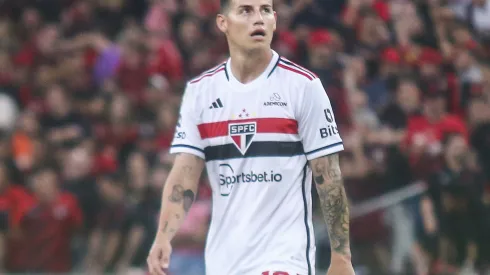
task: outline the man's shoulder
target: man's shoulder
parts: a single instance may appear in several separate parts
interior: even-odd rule
[[[223,61],[216,66],[203,72],[197,76],[193,78],[188,81],[188,86],[196,86],[205,85],[208,81],[213,79],[217,77],[227,77],[226,66],[227,61]]]
[[[301,82],[311,82],[319,78],[315,73],[301,65],[298,64],[284,57],[280,56],[277,63],[277,69],[281,78],[285,78],[290,79],[294,81]]]

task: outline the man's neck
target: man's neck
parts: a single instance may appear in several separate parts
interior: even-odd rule
[[[239,51],[230,49],[231,63],[231,70],[235,78],[240,82],[244,84],[251,82],[262,74],[268,66],[273,56],[271,49],[267,49],[248,52]]]
[[[40,204],[46,206],[50,205],[54,202],[55,202],[57,198],[60,194],[60,192],[58,191],[53,192],[55,193],[50,194],[46,194],[38,196],[38,200]]]

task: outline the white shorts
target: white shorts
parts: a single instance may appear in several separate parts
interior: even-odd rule
[[[278,266],[274,265],[274,267],[264,267],[248,269],[249,270],[241,269],[235,270],[231,273],[229,272],[225,274],[220,272],[219,275],[315,275],[315,271],[313,268],[309,274],[308,271],[309,270],[296,267],[291,267],[291,265]],[[214,275],[208,269],[205,275]]]

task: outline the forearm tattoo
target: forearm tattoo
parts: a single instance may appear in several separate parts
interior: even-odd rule
[[[182,185],[178,184],[173,186],[171,195],[169,196],[169,200],[174,203],[178,203],[182,202],[184,189]]]
[[[169,201],[173,203],[182,203],[185,212],[187,213],[190,209],[195,199],[195,195],[193,191],[190,189],[185,189],[181,184],[177,184],[172,187],[172,191],[169,197]],[[192,166],[185,166],[183,167],[182,168],[182,174],[184,178],[190,177],[192,175],[188,175],[193,172],[193,170]]]
[[[175,204],[181,204],[185,213],[188,213],[196,197],[194,192],[190,189],[186,189],[183,184],[177,183],[172,186],[171,192],[168,198],[168,201]],[[180,168],[179,175],[183,182],[188,181],[193,181],[198,177],[197,173],[201,174],[201,171],[197,171],[196,167],[191,163],[190,165],[186,165]],[[171,227],[169,224],[169,218],[168,215],[165,219],[162,230],[163,233],[168,233],[172,234],[176,232],[176,229]],[[185,214],[179,213],[175,213],[174,216],[176,220],[181,220]],[[196,161],[202,161],[197,157],[195,157]]]
[[[169,201],[173,203],[182,203],[184,209],[186,213],[189,211],[195,199],[195,196],[193,191],[189,189],[185,190],[183,186],[179,184],[174,186],[173,186],[171,195],[169,197]]]
[[[169,228],[169,222],[167,221],[166,220],[162,229],[162,233],[168,233],[172,234],[176,232],[177,231],[173,228]]]
[[[178,185],[173,186],[172,191],[169,197],[169,201],[173,203],[180,204],[182,203],[184,210],[187,213],[190,209],[195,198],[194,192],[190,189],[184,190],[184,187],[182,185],[178,184]],[[175,228],[169,228],[169,223],[167,219],[164,224],[162,231],[164,233],[168,233],[172,234],[176,232]],[[179,214],[175,214],[175,218],[176,220],[180,220],[181,219],[181,215]]]
[[[312,164],[314,179],[317,185],[317,189],[319,196],[324,217],[327,223],[329,236],[332,250],[336,252],[344,255],[349,253],[349,215],[348,202],[339,167],[339,159],[337,154],[336,154],[314,160]]]

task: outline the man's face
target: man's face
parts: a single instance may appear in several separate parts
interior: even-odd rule
[[[217,25],[220,30],[228,36],[229,43],[244,50],[253,50],[270,47],[274,32],[276,28],[276,14],[273,9],[272,4],[273,0],[232,0],[226,10],[217,17]]]
[[[465,52],[461,52],[457,57],[454,64],[457,69],[461,71],[465,70],[471,67],[471,66],[473,62],[472,58],[468,51],[463,51]]]
[[[421,65],[420,70],[421,76],[427,79],[431,79],[436,78],[439,74],[439,66],[434,64],[429,63]]]
[[[100,179],[99,184],[99,191],[102,197],[105,201],[112,202],[117,201],[124,195],[124,191],[120,184],[113,179],[109,179],[105,178],[104,179]]]
[[[60,86],[56,86],[51,88],[52,89],[48,91],[46,101],[47,99],[47,104],[50,110],[51,111],[57,114],[61,114],[65,113],[68,104],[67,100],[63,91]]]
[[[57,176],[54,171],[48,170],[41,172],[33,178],[33,183],[32,188],[35,194],[39,199],[44,201],[48,201],[52,199],[57,190]]]
[[[454,159],[458,161],[464,161],[464,157],[466,152],[468,151],[467,144],[464,137],[461,135],[456,135],[452,137],[451,137],[447,144],[445,149],[446,157]]]
[[[191,45],[200,38],[200,32],[198,22],[195,21],[191,19],[186,19],[180,26],[179,31],[179,35],[180,37],[186,45]]]
[[[397,101],[400,106],[407,112],[410,112],[416,109],[419,105],[419,99],[420,93],[417,87],[414,83],[410,82],[403,82],[405,83],[401,83],[398,89],[397,94]]]
[[[445,113],[445,109],[446,103],[445,98],[439,95],[431,98],[427,98],[424,103],[424,109],[426,116],[437,119],[440,119],[443,114]]]
[[[37,46],[40,51],[41,52],[45,54],[51,54],[55,53],[55,46],[56,42],[58,39],[59,35],[59,31],[56,25],[48,25],[41,30],[37,38]]]

